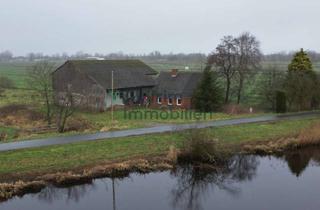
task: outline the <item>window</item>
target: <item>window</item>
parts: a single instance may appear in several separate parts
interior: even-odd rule
[[[162,97],[158,97],[157,99],[157,103],[160,104],[162,104]]]
[[[182,98],[181,97],[177,97],[176,99],[176,103],[179,107],[182,103]]]
[[[72,87],[72,84],[68,84],[67,86],[67,90],[70,91]]]
[[[169,97],[168,100],[168,105],[172,105],[173,101],[172,97]]]

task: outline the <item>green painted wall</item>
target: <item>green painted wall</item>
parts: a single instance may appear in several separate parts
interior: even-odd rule
[[[114,93],[113,101],[113,105],[124,105],[123,101],[120,97],[120,91],[115,90]],[[106,106],[107,108],[111,107],[111,98],[112,100],[111,95],[112,95],[111,91],[107,91],[106,98]]]

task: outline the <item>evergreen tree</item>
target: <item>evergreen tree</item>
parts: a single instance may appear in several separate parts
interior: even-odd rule
[[[204,112],[217,111],[221,106],[223,98],[222,95],[222,90],[218,83],[216,73],[211,71],[210,68],[206,68],[203,73],[202,78],[197,88],[194,93],[193,98],[193,104],[195,109],[199,111]]]
[[[288,67],[288,73],[287,78],[285,84],[286,93],[289,106],[293,110],[306,110],[311,108],[315,108],[315,103],[319,102],[318,89],[319,91],[318,84],[318,79],[316,74],[313,70],[312,63],[306,52],[305,54],[302,48],[301,51],[296,53],[292,61]]]
[[[291,63],[289,64],[288,68],[289,72],[295,72],[300,71],[307,72],[312,71],[313,67],[312,68],[312,63],[309,57],[306,52],[302,49],[300,51],[295,54],[293,59]]]

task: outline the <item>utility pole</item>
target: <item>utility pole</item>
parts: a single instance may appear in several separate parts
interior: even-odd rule
[[[111,120],[112,122],[111,127],[113,127],[114,121],[113,105],[114,89],[114,72],[112,69],[111,82]]]

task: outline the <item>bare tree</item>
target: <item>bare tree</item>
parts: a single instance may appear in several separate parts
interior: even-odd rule
[[[46,110],[46,119],[48,123],[49,127],[50,126],[52,122],[53,110],[52,111],[53,102],[52,79],[51,74],[54,70],[55,69],[55,65],[46,61],[41,61],[43,62],[36,63],[35,65],[31,66],[28,72],[27,82],[30,88],[38,93],[41,98],[40,100],[45,104]]]
[[[236,72],[236,56],[237,58],[235,43],[236,45],[235,39],[231,36],[225,36],[221,41],[221,42],[217,47],[215,51],[210,56],[209,54],[207,65],[210,67],[215,66],[217,69],[218,73],[224,77],[226,81],[225,99],[225,103],[228,103],[230,99],[230,91],[232,79],[234,76]]]
[[[247,32],[245,32],[235,39],[235,45],[237,53],[237,69],[238,77],[237,98],[237,103],[239,104],[241,100],[241,96],[244,85],[245,80],[250,76],[254,75],[254,74],[259,67],[262,58],[262,54],[260,50],[260,44],[256,37]]]
[[[69,118],[73,115],[76,109],[77,105],[79,105],[80,102],[78,101],[77,103],[77,101],[73,93],[72,94],[71,86],[68,86],[68,88],[64,95],[59,102],[58,106],[57,121],[58,132],[63,133],[65,130],[66,123],[68,119]]]

